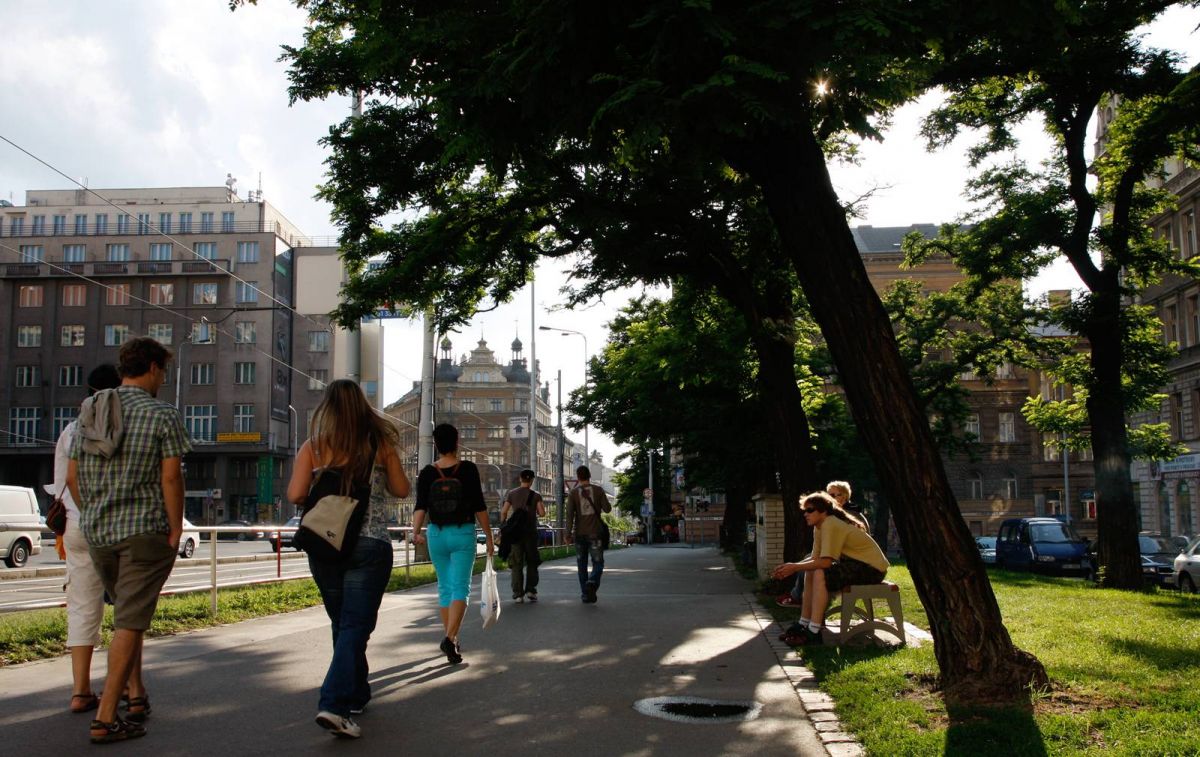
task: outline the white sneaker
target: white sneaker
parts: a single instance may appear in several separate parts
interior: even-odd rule
[[[524,595],[518,595],[513,597],[513,602],[516,603],[523,603],[525,600]]]
[[[322,727],[330,731],[333,735],[344,738],[361,738],[361,729],[352,719],[326,711],[320,711],[315,718],[315,722]]]

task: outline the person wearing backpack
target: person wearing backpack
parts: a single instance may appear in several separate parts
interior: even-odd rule
[[[538,569],[540,558],[538,551],[538,517],[545,517],[545,507],[541,494],[531,488],[535,478],[535,471],[526,468],[519,473],[520,486],[508,492],[500,513],[501,524],[517,526],[510,529],[511,537],[503,535],[505,530],[502,525],[502,538],[510,541],[509,566],[511,570],[512,599],[517,603],[537,601]],[[515,524],[518,517],[522,519],[520,524]]]
[[[486,534],[486,552],[491,557],[494,553],[494,544],[478,469],[472,461],[460,461],[458,457],[458,430],[450,424],[439,424],[432,432],[439,458],[420,472],[417,482],[417,494],[413,517],[413,543],[426,543],[437,575],[439,610],[445,633],[440,648],[452,665],[462,662],[459,633],[466,610],[476,553],[475,522]],[[422,532],[428,520],[427,536]]]
[[[604,524],[601,516],[602,512],[611,512],[611,506],[603,489],[590,483],[590,469],[586,466],[578,466],[577,471],[578,484],[569,494],[565,510],[565,532],[568,543],[574,543],[576,548],[578,577],[581,589],[581,599],[583,603],[595,603],[604,565],[603,550],[607,546],[603,541]],[[592,573],[588,574],[588,561],[590,555],[592,563]]]
[[[331,467],[357,486],[369,481],[369,503],[350,554],[342,560],[328,562],[309,555],[309,566],[332,625],[333,653],[320,693],[316,723],[340,738],[360,738],[362,728],[350,717],[362,712],[371,696],[366,648],[377,621],[378,611],[392,571],[393,551],[388,525],[389,509],[386,497],[407,497],[411,487],[397,452],[398,432],[389,419],[373,410],[358,384],[342,378],[329,384],[311,419],[310,436],[298,451],[287,492],[290,501],[297,504],[305,503],[317,473]]]

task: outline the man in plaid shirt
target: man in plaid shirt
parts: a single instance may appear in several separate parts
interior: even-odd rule
[[[71,450],[67,484],[81,511],[80,525],[97,571],[114,605],[114,636],[110,647],[107,679],[90,735],[92,742],[105,743],[144,735],[150,705],[141,676],[141,654],[144,632],[149,626],[162,587],[173,567],[182,531],[184,488],[181,461],[191,446],[176,408],[154,398],[164,381],[171,352],[152,338],[138,337],[123,344],[119,353],[120,387],[95,394],[81,408],[80,427]],[[129,698],[125,720],[116,713],[119,701],[127,686]]]

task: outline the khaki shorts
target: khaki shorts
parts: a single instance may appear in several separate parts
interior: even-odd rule
[[[177,551],[170,545],[166,534],[145,533],[132,536],[114,545],[88,548],[97,572],[114,605],[114,628],[144,631],[148,629],[157,604],[159,594],[173,567]]]

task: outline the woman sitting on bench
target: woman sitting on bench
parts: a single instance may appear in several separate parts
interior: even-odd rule
[[[801,502],[802,512],[809,526],[820,529],[820,544],[814,546],[814,556],[801,562],[780,564],[773,572],[773,578],[784,579],[800,571],[813,571],[812,591],[805,591],[803,596],[801,624],[807,623],[807,631],[792,643],[813,645],[822,643],[821,631],[831,592],[841,591],[846,586],[882,583],[889,565],[882,551],[872,538],[837,507],[835,500],[823,491],[805,496]]]

